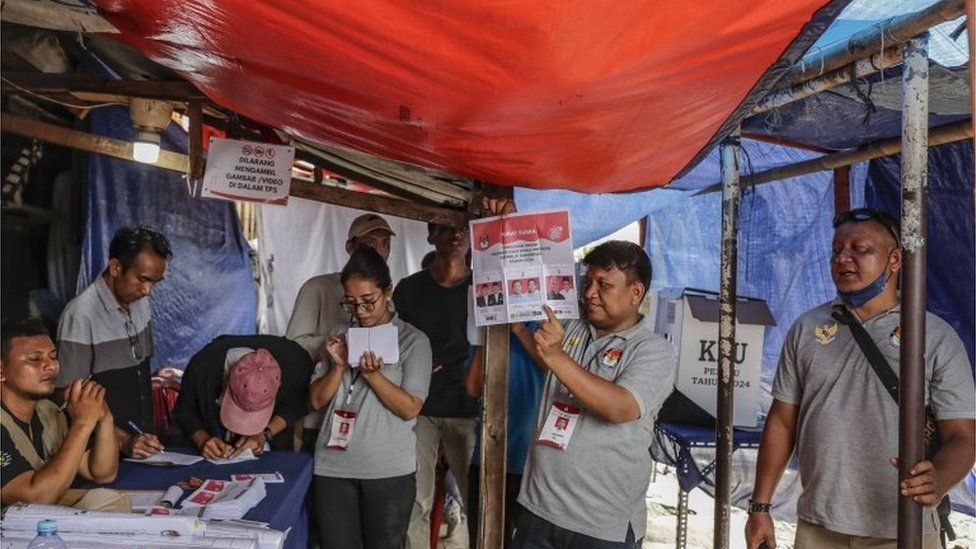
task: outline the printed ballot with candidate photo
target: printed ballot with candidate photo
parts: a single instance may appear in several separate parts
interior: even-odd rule
[[[574,274],[573,244],[568,210],[551,210],[539,212],[514,214],[470,221],[470,227],[474,289],[473,295],[476,326],[480,326],[546,319],[543,305],[548,304],[559,318],[578,318],[579,311]]]

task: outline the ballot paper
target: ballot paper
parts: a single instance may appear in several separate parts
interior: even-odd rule
[[[266,496],[265,483],[258,478],[240,482],[212,479],[204,480],[203,485],[184,500],[181,507],[185,509],[191,509],[197,507],[204,507],[203,517],[211,519],[240,519]]]
[[[161,491],[125,491],[124,493],[130,497],[131,503],[131,507],[133,511],[144,511],[150,509],[158,504],[164,497],[165,493]]]
[[[191,465],[203,460],[201,456],[185,454],[174,452],[168,452],[164,451],[148,457],[139,459],[135,458],[125,458],[126,461],[151,465],[162,466],[170,465],[175,466],[180,466]]]
[[[205,527],[202,522],[192,517],[169,516],[149,517],[138,514],[82,510],[64,506],[35,504],[16,504],[7,508],[3,516],[4,536],[8,530],[17,531],[23,530],[36,532],[37,521],[49,518],[57,520],[59,533],[71,533],[127,536],[142,534],[172,538],[187,537],[203,534]]]
[[[33,504],[16,504],[8,508],[3,517],[1,549],[24,549],[36,535],[36,522],[46,518],[55,518],[59,524],[59,536],[71,549],[104,549],[108,547],[148,547],[159,548],[282,549],[289,530],[280,531],[269,528],[266,524],[240,520],[206,520],[184,515],[145,516],[132,514],[80,510],[69,507]]]
[[[352,367],[358,367],[361,356],[366,352],[371,351],[378,357],[382,358],[385,364],[394,364],[399,362],[398,328],[391,323],[378,326],[366,328],[353,327],[349,329],[346,336],[349,362]]]
[[[258,459],[258,457],[254,455],[252,450],[248,448],[239,455],[234,457],[221,458],[217,459],[206,459],[211,463],[217,465],[225,465],[249,461]]]
[[[275,472],[273,473],[236,474],[231,475],[231,480],[236,481],[247,481],[256,478],[261,480],[266,484],[271,484],[284,483],[284,476],[279,472]]]

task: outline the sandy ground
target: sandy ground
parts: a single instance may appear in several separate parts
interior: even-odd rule
[[[643,545],[643,549],[671,549],[675,547],[677,494],[678,484],[673,469],[658,464],[656,480],[650,484],[646,499],[648,510],[647,532]],[[689,496],[690,513],[688,523],[687,548],[707,549],[712,547],[712,534],[714,501],[707,493],[696,489]],[[954,512],[951,520],[958,536],[957,540],[949,545],[949,549],[976,549],[976,518]],[[730,535],[730,547],[734,549],[745,549],[744,531],[747,515],[745,511],[733,507]],[[795,531],[795,524],[777,520],[776,527],[778,549],[791,549]],[[451,538],[442,538],[439,549],[463,549],[467,547],[467,538],[465,527],[461,526]]]
[[[647,529],[643,549],[669,549],[675,547],[677,491],[679,486],[672,467],[666,474],[664,465],[659,465],[656,480],[650,484],[647,494],[648,518]],[[714,500],[703,491],[697,489],[688,495],[690,511],[688,523],[687,548],[704,549],[712,548],[712,539]],[[976,549],[976,518],[954,512],[950,519],[958,536],[957,540],[949,544],[949,549]],[[745,511],[733,507],[731,519],[730,547],[734,549],[745,549],[744,529],[747,517]],[[776,521],[777,549],[792,549],[795,530],[795,524],[782,521]]]

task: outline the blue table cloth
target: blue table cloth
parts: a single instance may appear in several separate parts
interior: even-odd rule
[[[655,439],[650,451],[656,461],[674,466],[677,470],[681,489],[685,492],[689,492],[703,483],[714,487],[713,471],[716,465],[715,458],[699,466],[692,453],[692,448],[716,448],[716,432],[714,428],[701,427],[659,422],[655,427]],[[762,433],[761,429],[733,429],[733,451],[743,447],[758,447]]]
[[[262,454],[259,459],[235,464],[215,465],[205,460],[189,466],[154,466],[127,461],[120,461],[117,479],[106,487],[125,490],[164,490],[180,481],[195,477],[202,479],[216,479],[229,480],[231,474],[248,473],[267,473],[280,472],[285,479],[284,483],[266,485],[267,494],[259,504],[245,515],[244,519],[268,523],[271,528],[283,531],[291,528],[285,543],[286,548],[303,549],[307,548],[308,520],[305,498],[311,484],[313,459],[309,454],[292,452],[270,451]],[[194,453],[188,449],[176,449],[177,453]],[[185,491],[184,497],[192,492]]]

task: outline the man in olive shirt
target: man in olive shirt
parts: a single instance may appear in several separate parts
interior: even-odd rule
[[[117,474],[118,452],[111,411],[106,403],[104,388],[94,381],[76,380],[68,386],[65,396],[67,417],[49,398],[54,394],[59,368],[56,348],[43,324],[35,320],[5,322],[0,330],[0,421],[0,501],[4,506],[14,503],[58,503],[78,475],[88,480],[100,483],[112,482]]]

